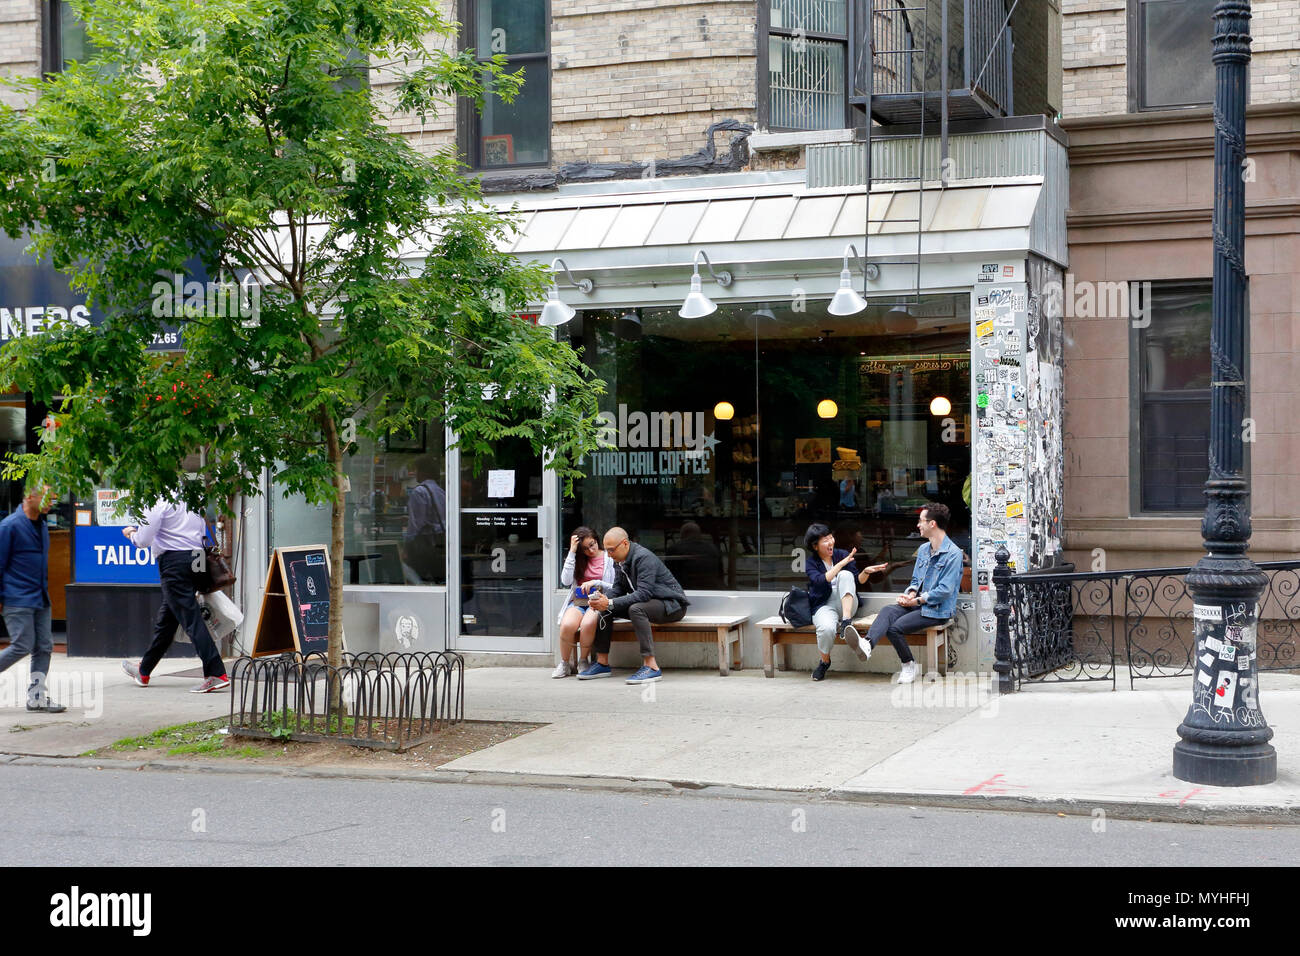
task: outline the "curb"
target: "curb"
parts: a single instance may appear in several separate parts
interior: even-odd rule
[[[1013,795],[998,795],[923,793],[895,791],[831,791],[826,796],[830,801],[917,806],[966,810],[1045,813],[1094,818],[1097,810],[1104,811],[1105,818],[1145,822],[1222,825],[1245,825],[1268,824],[1300,825],[1300,806],[1268,806],[1237,804],[1211,805],[1190,803],[1174,804],[1114,798],[1092,798]]]
[[[314,779],[343,779],[434,784],[452,784],[626,793],[648,793],[746,800],[852,803],[867,805],[904,805],[958,810],[1049,813],[1091,818],[1101,809],[1107,818],[1147,822],[1222,825],[1300,825],[1300,806],[1282,806],[1170,804],[1108,798],[1034,797],[1023,795],[977,795],[883,791],[847,791],[832,789],[763,788],[729,784],[643,778],[566,776],[494,771],[392,770],[334,767],[286,767],[159,760],[138,761],[76,757],[63,758],[0,753],[0,763],[18,766],[54,766],[104,770],[185,772]]]

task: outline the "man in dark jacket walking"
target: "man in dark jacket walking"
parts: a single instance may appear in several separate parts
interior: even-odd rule
[[[644,665],[626,682],[633,685],[661,680],[662,674],[655,659],[651,623],[670,623],[679,621],[685,616],[688,603],[681,586],[660,559],[651,551],[630,541],[624,528],[613,527],[604,535],[604,550],[618,565],[614,584],[608,594],[597,593],[590,600],[590,606],[603,614],[593,645],[597,655],[597,662],[578,675],[580,680],[608,677],[612,673],[607,661],[612,634],[612,618],[623,617],[632,620],[639,642]]]
[[[43,487],[28,491],[19,507],[0,523],[0,603],[11,643],[0,656],[0,673],[27,655],[31,655],[30,683],[27,694],[27,711],[62,713],[66,708],[51,701],[46,691],[46,684],[53,648],[51,629],[51,606],[48,590],[49,535],[45,517],[54,502],[48,488]]]

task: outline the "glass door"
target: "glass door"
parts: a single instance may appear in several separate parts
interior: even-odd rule
[[[547,592],[556,588],[555,573],[548,558],[550,546],[541,457],[522,439],[498,439],[491,454],[477,456],[467,453],[460,455],[459,476],[458,559],[451,570],[454,578],[451,594],[457,648],[471,650],[541,652],[550,646],[552,628],[547,619]]]

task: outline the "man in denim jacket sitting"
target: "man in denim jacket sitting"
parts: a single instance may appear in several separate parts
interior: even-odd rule
[[[963,568],[963,552],[945,533],[951,517],[949,507],[938,503],[929,503],[921,510],[917,528],[926,541],[917,552],[914,574],[906,592],[897,598],[894,606],[887,607],[879,613],[868,632],[867,653],[876,646],[881,638],[887,636],[902,662],[899,683],[912,683],[920,671],[904,636],[945,622],[953,616]]]

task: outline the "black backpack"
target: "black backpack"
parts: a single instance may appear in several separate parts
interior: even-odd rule
[[[792,587],[788,593],[782,599],[778,615],[789,625],[797,627],[811,625],[813,621],[812,615],[813,609],[810,597],[806,590],[798,587]]]

